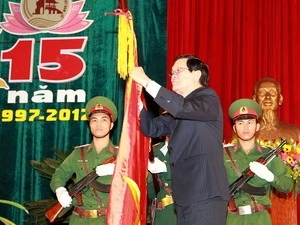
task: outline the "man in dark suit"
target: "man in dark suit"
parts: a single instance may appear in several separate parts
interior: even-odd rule
[[[152,96],[157,104],[169,113],[153,118],[149,112],[143,108],[140,115],[141,121],[141,128],[144,135],[151,137],[170,136],[169,144],[171,171],[172,169],[172,187],[178,222],[181,225],[193,225],[197,224],[206,225],[224,225],[226,216],[227,205],[229,198],[229,185],[227,179],[227,175],[224,167],[222,142],[223,136],[223,117],[221,105],[218,97],[214,90],[208,87],[209,70],[207,65],[198,58],[192,55],[182,55],[175,59],[171,75],[172,91],[166,89],[150,79],[141,67],[134,68],[130,74],[131,78],[144,87],[147,92]]]

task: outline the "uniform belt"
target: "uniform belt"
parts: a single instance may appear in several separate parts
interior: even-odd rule
[[[255,206],[253,205],[249,205],[241,206],[237,207],[237,210],[235,211],[233,211],[228,208],[228,213],[240,215],[246,215],[262,211],[267,210],[268,210],[268,207],[265,205],[259,204],[255,204]]]
[[[82,218],[97,218],[103,216],[105,216],[107,213],[107,208],[96,209],[94,210],[86,210],[78,207],[74,207],[73,211],[73,215],[74,214]]]
[[[165,197],[158,202],[157,203],[156,209],[158,210],[162,210],[163,209],[167,206],[173,204],[174,200],[173,202],[173,197],[170,195],[166,195],[166,197]]]

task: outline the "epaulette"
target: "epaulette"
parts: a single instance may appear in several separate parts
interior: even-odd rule
[[[114,154],[118,152],[119,150],[119,146],[111,145],[110,149],[111,153],[115,153]]]
[[[257,150],[260,152],[262,152],[262,148],[264,148],[268,150],[270,150],[266,147],[264,147],[260,145],[257,145]]]
[[[76,149],[77,148],[86,147],[90,145],[91,144],[86,144],[82,145],[73,147]]]
[[[227,143],[229,144],[223,144],[223,148],[230,147],[232,147],[236,145],[232,143]]]
[[[153,145],[151,146],[154,147],[159,146],[162,142],[159,142]]]

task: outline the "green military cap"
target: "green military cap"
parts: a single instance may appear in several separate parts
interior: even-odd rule
[[[115,122],[117,118],[117,109],[114,103],[109,99],[105,97],[101,96],[98,96],[94,97],[88,101],[85,108],[86,110],[86,115],[88,119],[93,113],[100,112],[108,114],[111,118],[113,122]]]
[[[230,117],[234,120],[236,120],[240,118],[242,119],[251,118],[259,119],[260,118],[262,113],[262,109],[260,105],[255,101],[251,99],[243,98],[244,99],[239,99],[235,101],[230,105],[229,109],[229,113]]]

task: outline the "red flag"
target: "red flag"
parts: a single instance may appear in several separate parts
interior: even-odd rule
[[[139,118],[138,99],[140,94],[138,91],[137,84],[129,77],[126,84],[124,108],[124,115],[118,155],[110,192],[110,197],[108,206],[107,225],[142,225],[146,224],[147,210],[147,170],[149,151],[149,144],[150,140],[141,134],[139,126]],[[135,34],[134,36],[132,18],[129,10],[126,13],[118,11],[119,15],[119,46],[118,70],[122,78],[125,78],[130,70],[137,64],[137,56]],[[126,53],[120,51],[120,49],[126,50]],[[120,16],[123,16],[121,23]],[[124,68],[124,61],[127,62]],[[125,37],[125,41],[120,39]],[[123,26],[127,26],[124,30]],[[122,54],[122,59],[119,58]]]

